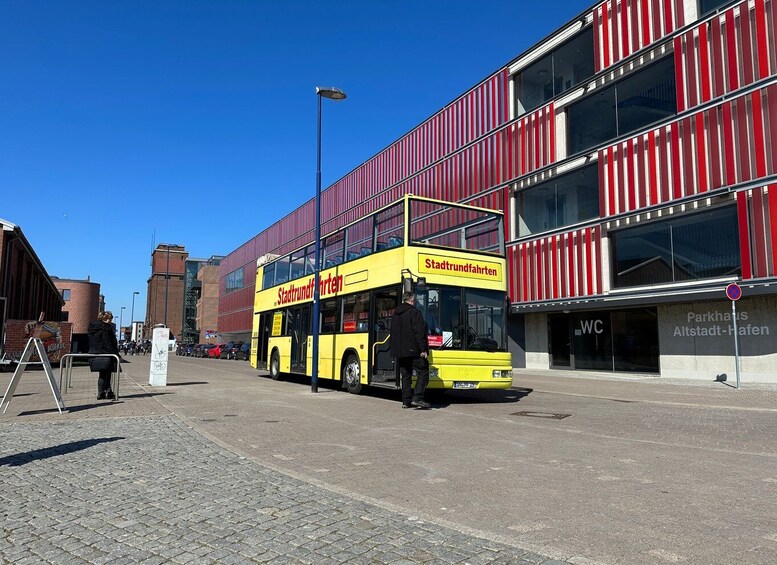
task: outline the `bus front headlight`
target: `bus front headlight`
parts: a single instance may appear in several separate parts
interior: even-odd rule
[[[512,375],[512,371],[510,370],[493,370],[492,373],[492,378],[510,378]]]

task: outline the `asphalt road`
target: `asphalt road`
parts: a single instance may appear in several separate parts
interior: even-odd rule
[[[375,391],[357,397],[324,385],[313,395],[306,379],[272,380],[238,361],[172,357],[167,388],[146,387],[148,366],[144,358],[132,359],[122,385],[126,395],[118,402],[92,407],[94,402],[71,391],[64,400],[82,408],[62,416],[24,406],[24,397],[0,421],[0,431],[5,426],[132,418],[171,418],[225,453],[245,458],[264,476],[294,480],[326,498],[336,496],[399,516],[448,532],[444,539],[486,540],[517,551],[512,559],[542,560],[547,558],[574,563],[774,563],[777,549],[777,390],[749,385],[738,391],[719,383],[680,384],[649,378],[582,378],[564,373],[515,371],[515,389],[501,392],[446,394],[433,400],[433,410],[401,410],[398,393]],[[89,374],[73,380],[83,391],[93,387]],[[432,562],[440,557],[429,553],[412,562]],[[207,475],[207,464],[198,470]]]

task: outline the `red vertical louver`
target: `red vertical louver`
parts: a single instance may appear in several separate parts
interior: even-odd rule
[[[634,53],[671,33],[684,25],[683,0],[609,0],[594,8],[594,24],[595,70],[599,71],[608,68]]]
[[[674,39],[674,53],[677,77],[678,111],[684,111],[767,77],[776,70],[773,42],[776,33],[775,20],[771,17],[767,18],[766,7],[771,11],[773,0],[757,0],[752,11],[746,2],[740,4],[686,32]]]
[[[511,298],[526,302],[581,297],[601,294],[604,286],[602,276],[601,228],[597,227],[589,227],[571,232],[519,243],[508,249],[508,257],[514,277],[510,286]]]
[[[743,279],[762,278],[777,275],[777,232],[774,228],[777,224],[777,185],[770,185],[737,192],[737,201],[740,249]]]
[[[760,178],[776,173],[777,157],[777,132],[770,124],[777,124],[777,84],[745,95],[599,151],[601,200],[602,215],[610,216],[633,211]],[[770,138],[767,145],[767,131]]]

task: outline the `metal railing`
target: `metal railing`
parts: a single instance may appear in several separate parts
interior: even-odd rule
[[[111,382],[109,385],[115,396],[114,400],[119,400],[119,390],[121,367],[121,359],[119,355],[115,354],[64,354],[60,360],[60,369],[59,384],[60,390],[64,395],[70,387],[71,376],[73,365],[73,359],[77,358],[90,359],[100,357],[111,357],[116,359],[116,370],[111,376]],[[111,386],[115,381],[115,388]]]

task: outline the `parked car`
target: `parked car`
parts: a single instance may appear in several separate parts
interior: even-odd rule
[[[212,344],[199,344],[193,351],[193,357],[207,357],[208,350],[214,347]]]
[[[238,359],[242,359],[242,351],[241,349],[243,345],[243,341],[235,341],[229,349],[226,355],[227,359],[237,360]]]
[[[221,359],[229,359],[233,348],[236,343],[231,341],[226,344],[223,344],[220,350],[219,357]]]
[[[244,342],[241,347],[240,350],[239,356],[235,358],[247,361],[248,361],[250,356],[250,343],[246,342]]]
[[[215,344],[210,347],[207,351],[207,357],[212,358],[219,358],[220,356],[221,351],[225,344]]]

